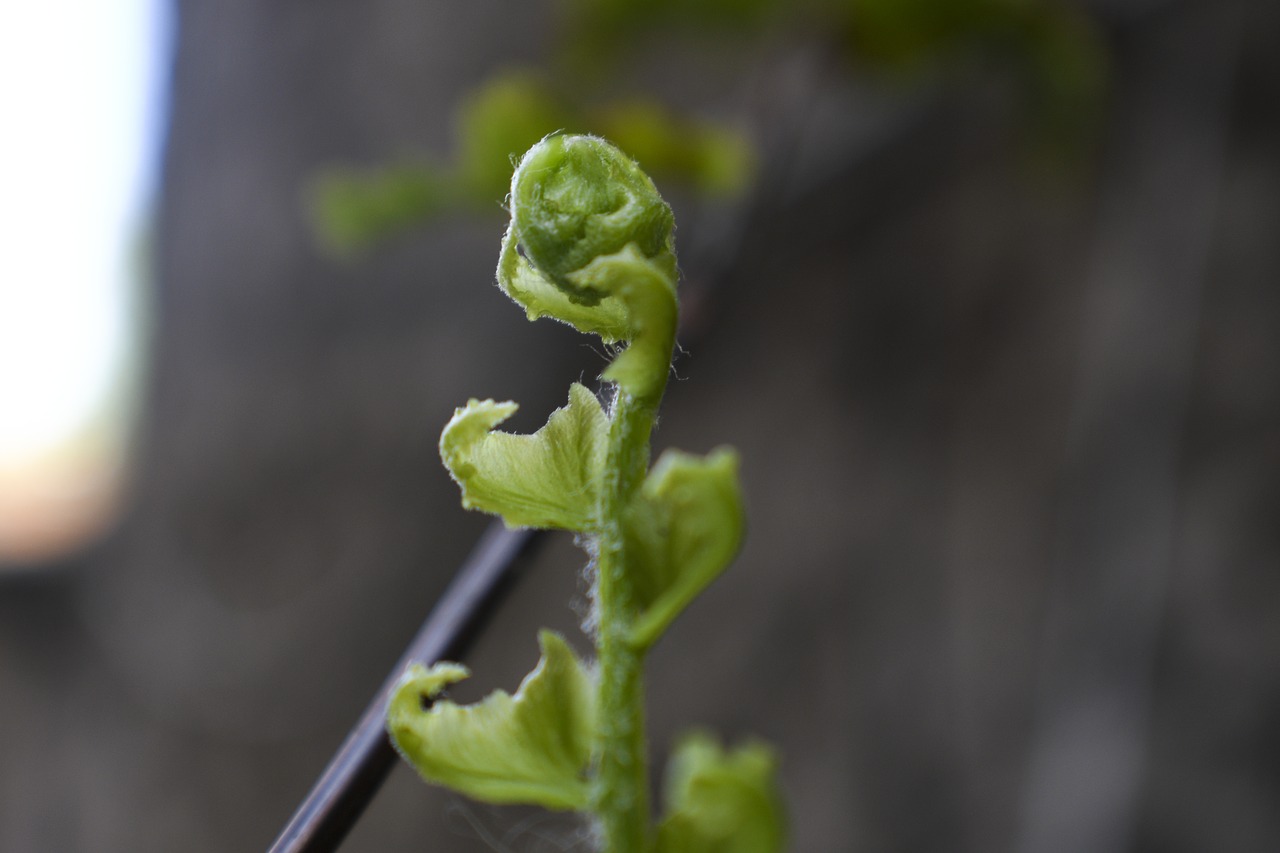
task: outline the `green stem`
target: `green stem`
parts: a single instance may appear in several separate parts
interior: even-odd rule
[[[649,438],[657,404],[636,399],[619,388],[612,413],[597,560],[597,583],[599,684],[598,705],[600,762],[595,782],[593,809],[602,822],[606,849],[610,853],[643,853],[647,846],[649,825],[647,754],[644,726],[643,655],[627,642],[627,631],[636,614],[621,519],[626,503],[643,480],[648,468]]]

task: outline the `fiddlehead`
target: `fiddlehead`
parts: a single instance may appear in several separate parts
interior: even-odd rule
[[[634,396],[655,405],[664,388],[675,337],[677,314],[674,220],[670,209],[650,180],[631,159],[601,139],[588,136],[550,136],[530,150],[515,169],[509,201],[512,217],[501,251],[497,280],[505,293],[524,308],[530,319],[548,316],[600,337],[607,343],[627,342],[630,346],[603,375]]]

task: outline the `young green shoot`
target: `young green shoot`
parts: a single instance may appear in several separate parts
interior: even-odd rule
[[[612,389],[607,410],[587,387],[574,383],[567,402],[532,436],[495,431],[518,407],[512,402],[473,399],[448,422],[439,441],[443,462],[461,489],[463,506],[502,516],[508,526],[563,529],[577,533],[593,560],[591,629],[596,665],[586,666],[557,633],[541,632],[542,660],[513,695],[498,690],[476,705],[461,707],[440,696],[447,686],[468,676],[466,668],[450,663],[413,667],[404,676],[390,704],[386,725],[397,748],[425,779],[487,802],[532,804],[584,813],[597,822],[601,847],[609,853],[777,853],[784,845],[782,812],[774,781],[776,761],[770,748],[756,742],[726,753],[708,734],[690,735],[679,744],[667,770],[664,818],[655,826],[651,818],[643,678],[647,652],[688,604],[727,567],[740,546],[744,523],[736,453],[724,448],[701,457],[669,450],[650,468],[650,436],[667,381],[677,325],[677,271],[671,210],[638,165],[609,143],[595,137],[553,135],[534,145],[515,169],[509,200],[512,219],[499,254],[498,283],[531,319],[550,317],[623,348],[601,376]]]

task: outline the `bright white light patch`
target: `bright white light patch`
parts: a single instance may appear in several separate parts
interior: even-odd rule
[[[156,98],[162,29],[155,0],[77,0],[59,3],[17,2],[0,4],[0,231],[0,463],[56,448],[97,414],[119,376],[129,341],[128,297],[134,247],[155,160]]]

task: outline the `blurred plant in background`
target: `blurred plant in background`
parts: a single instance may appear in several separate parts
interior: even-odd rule
[[[798,41],[811,51],[840,60],[840,72],[899,86],[918,86],[957,72],[982,58],[1004,64],[1024,91],[1019,94],[1035,138],[1055,144],[1069,142],[1091,124],[1103,90],[1106,64],[1100,37],[1087,15],[1077,5],[1050,0],[800,0],[561,0],[563,26],[558,48],[546,67],[503,70],[466,97],[453,118],[455,145],[451,163],[425,156],[370,169],[335,168],[316,181],[313,207],[318,230],[330,247],[344,254],[365,249],[382,239],[446,213],[494,210],[505,192],[513,157],[552,132],[588,133],[606,137],[637,160],[662,185],[681,186],[702,199],[726,201],[743,198],[762,169],[781,165],[762,162],[761,128],[751,126],[750,117],[716,121],[681,110],[650,93],[619,95],[627,69],[649,51],[670,51],[673,34],[699,41],[729,41],[743,53],[779,40]]]
[[[494,210],[508,187],[513,152],[523,152],[552,131],[591,132],[607,137],[647,165],[652,172],[711,196],[733,196],[746,188],[752,170],[751,151],[743,136],[724,126],[679,115],[655,99],[639,98],[583,109],[538,70],[526,69],[501,73],[468,98],[455,116],[456,140],[454,163],[446,165],[430,161],[397,164],[367,173],[337,170],[321,178],[317,189],[317,213],[322,233],[340,250],[357,250],[400,230],[448,212]]]

